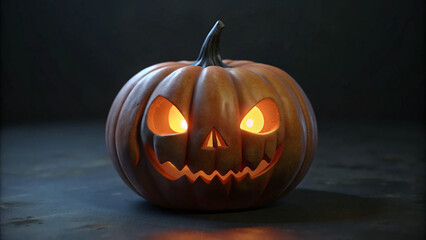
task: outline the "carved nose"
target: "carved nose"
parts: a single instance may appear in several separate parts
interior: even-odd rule
[[[214,128],[209,132],[203,144],[202,148],[215,148],[226,147],[227,145],[218,131]]]

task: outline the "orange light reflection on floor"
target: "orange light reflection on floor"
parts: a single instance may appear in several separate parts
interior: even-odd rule
[[[260,239],[265,240],[279,239],[288,240],[298,240],[302,238],[297,237],[292,233],[287,232],[283,230],[270,227],[247,227],[245,228],[233,228],[227,229],[206,231],[204,230],[176,230],[174,231],[157,233],[152,235],[145,236],[147,239],[160,240],[200,240],[198,239],[207,240],[231,240],[237,239],[252,240],[256,240]]]

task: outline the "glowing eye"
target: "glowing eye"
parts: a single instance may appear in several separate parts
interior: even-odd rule
[[[241,122],[240,127],[243,130],[254,133],[260,133],[264,126],[264,118],[263,114],[260,109],[256,106],[255,106],[248,112]]]
[[[153,133],[160,135],[167,135],[186,132],[188,128],[188,124],[185,118],[175,105],[167,99],[159,95],[152,103],[148,111],[147,122],[148,126]]]
[[[169,125],[172,130],[178,133],[181,133],[186,131],[188,127],[187,123],[185,119],[179,111],[174,105],[172,105],[169,111],[168,117],[169,121]]]
[[[245,115],[240,124],[240,128],[245,131],[256,134],[266,134],[276,130],[279,126],[280,122],[279,112],[277,107],[274,101],[270,97],[262,100],[258,103]]]

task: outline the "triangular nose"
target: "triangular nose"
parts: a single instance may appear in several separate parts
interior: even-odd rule
[[[202,148],[211,148],[226,147],[227,145],[218,131],[214,128],[209,132],[202,146]]]

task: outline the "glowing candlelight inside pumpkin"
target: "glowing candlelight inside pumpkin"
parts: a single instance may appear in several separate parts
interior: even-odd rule
[[[172,130],[178,133],[184,132],[187,130],[188,126],[188,125],[185,119],[179,111],[174,105],[172,105],[169,111],[168,117],[169,121],[169,125]]]
[[[260,109],[256,106],[249,111],[241,122],[240,127],[243,130],[248,131],[254,133],[258,133],[263,129],[264,125],[264,117]]]

